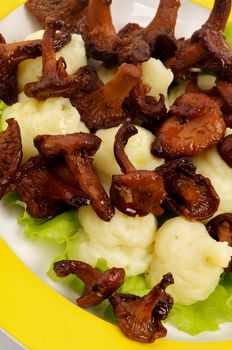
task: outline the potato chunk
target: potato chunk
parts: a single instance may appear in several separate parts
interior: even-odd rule
[[[204,224],[197,222],[190,222],[181,217],[176,217],[165,222],[156,233],[155,238],[154,252],[149,272],[147,278],[150,287],[156,284],[165,273],[172,272],[174,279],[174,285],[170,286],[167,291],[173,296],[175,302],[186,305],[192,304],[200,300],[204,300],[213,292],[217,285],[224,267],[227,267],[230,261],[232,253],[232,248],[228,246],[228,242],[218,242],[210,237]]]

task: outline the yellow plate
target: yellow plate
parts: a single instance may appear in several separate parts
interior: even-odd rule
[[[232,349],[232,341],[201,343],[180,342],[165,340],[159,340],[152,344],[146,345],[134,342],[123,336],[117,327],[102,320],[75,306],[46,285],[22,263],[0,237],[0,326],[21,343],[31,350],[78,350],[76,349],[115,350],[123,349],[130,350],[142,350],[146,349],[169,350],[217,350],[221,349],[226,350]],[[0,18],[2,18],[15,8],[23,3],[23,0],[5,0],[4,4],[0,3]],[[195,1],[209,7],[212,6],[212,1],[197,1]]]

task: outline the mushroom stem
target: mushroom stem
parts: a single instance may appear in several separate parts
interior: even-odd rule
[[[129,119],[127,119],[122,125],[116,134],[115,138],[114,147],[114,154],[118,164],[120,167],[122,172],[125,173],[130,173],[134,171],[136,171],[136,169],[132,163],[131,163],[126,154],[124,149],[130,137],[138,133],[138,131],[134,125],[133,125]]]
[[[165,34],[170,36],[174,38],[174,33],[177,16],[178,10],[180,6],[180,1],[178,0],[160,0],[160,1],[156,14],[154,18],[144,30],[144,33],[148,42],[151,42],[157,35],[158,34]]]
[[[215,0],[213,9],[212,10],[208,19],[205,24],[210,24],[215,29],[213,30],[220,31],[218,30],[224,31],[230,12],[231,8],[231,0]]]
[[[91,38],[97,37],[96,38],[98,39],[99,43],[103,43],[103,37],[104,39],[104,44],[112,45],[112,44],[111,40],[107,41],[107,37],[111,37],[112,35],[116,37],[115,29],[113,24],[112,22],[112,18],[110,8],[112,1],[113,0],[90,0],[88,5],[87,14],[89,30],[91,34]],[[105,45],[104,48],[106,48]]]
[[[55,52],[54,47],[54,43],[56,30],[58,30],[62,27],[62,23],[57,21],[47,21],[46,24],[46,29],[43,35],[42,50],[42,63],[43,67],[42,72],[43,77],[46,77],[46,79],[52,79],[56,80],[59,78],[57,72],[57,65]]]
[[[105,100],[107,100],[110,104],[114,105],[121,106],[124,100],[129,94],[129,93],[139,79],[140,79],[141,73],[140,69],[136,66],[131,64],[123,64],[119,67],[118,71],[112,79],[105,85],[101,88],[102,92],[98,92],[103,95]]]

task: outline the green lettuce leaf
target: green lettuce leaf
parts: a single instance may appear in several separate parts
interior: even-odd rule
[[[24,214],[18,218],[18,223],[24,227],[24,234],[26,238],[33,240],[40,238],[48,242],[53,242],[59,244],[64,243],[77,232],[80,225],[77,219],[76,210],[68,211],[61,214],[49,220],[41,219],[34,218],[29,215],[25,209]]]
[[[226,25],[224,33],[228,43],[231,48],[232,46],[232,21],[228,21],[227,25]]]
[[[134,294],[138,296],[143,296],[148,293],[149,293],[150,290],[146,284],[145,275],[143,274],[135,276],[127,277],[126,277],[124,282],[123,284],[118,290],[119,293],[127,293]]]
[[[175,304],[168,317],[167,321],[173,325],[177,328],[191,335],[195,335],[201,332],[206,331],[215,331],[219,329],[220,323],[227,322],[232,322],[232,273],[226,273],[223,277],[213,293],[209,296],[206,300],[198,302],[192,305],[184,306],[179,304]]]
[[[1,99],[0,102],[0,132],[3,131],[2,115],[2,113],[8,106],[9,105],[5,104]]]
[[[61,283],[67,286],[74,291],[77,295],[81,295],[83,292],[84,287],[84,283],[76,276],[74,275],[70,275],[66,277],[62,278],[57,276],[54,271],[53,267],[55,262],[63,260],[68,260],[69,258],[66,252],[65,250],[65,252],[57,257],[53,260],[49,270],[47,273],[48,277],[52,278],[50,279],[57,283]]]
[[[4,203],[9,206],[14,205],[18,205],[24,209],[24,214],[18,217],[18,223],[24,227],[23,233],[25,237],[31,240],[36,240],[40,238],[48,242],[52,242],[57,244],[61,244],[65,243],[73,236],[77,233],[80,226],[77,217],[77,210],[71,210],[63,213],[51,219],[43,218],[33,218],[26,210],[26,204],[20,200],[17,192],[13,191],[4,196]]]

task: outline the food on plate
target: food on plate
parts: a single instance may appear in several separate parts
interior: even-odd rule
[[[217,211],[220,200],[209,179],[199,174],[196,174],[196,168],[190,159],[186,158],[180,158],[175,160],[167,162],[155,169],[155,172],[162,176],[164,181],[164,185],[167,195],[164,202],[170,210],[177,214],[179,214],[190,220],[204,220],[212,216]]]
[[[34,140],[34,144],[43,157],[48,158],[62,157],[64,160],[74,179],[74,183],[91,198],[91,204],[96,212],[103,220],[108,221],[114,216],[114,208],[108,195],[93,171],[91,156],[92,158],[100,146],[101,140],[96,135],[87,133],[73,133],[75,134],[57,135],[38,135]]]
[[[135,23],[127,23],[117,34],[111,16],[111,1],[100,0],[78,1],[64,0],[60,1],[28,0],[25,5],[40,21],[45,30],[31,34],[23,42],[8,44],[0,35],[0,97],[3,101],[0,105],[4,131],[0,134],[1,154],[1,165],[0,193],[8,203],[16,203],[24,208],[24,214],[19,219],[28,238],[41,238],[61,246],[64,250],[51,264],[49,276],[56,281],[72,286],[78,294],[77,305],[86,308],[96,306],[118,324],[124,334],[130,338],[142,342],[150,342],[165,336],[167,332],[162,322],[166,318],[180,329],[195,335],[204,330],[215,330],[221,322],[232,321],[231,294],[231,262],[232,250],[231,227],[231,155],[231,79],[232,51],[223,33],[231,9],[231,0],[215,0],[214,8],[205,24],[188,39],[175,37],[175,28],[180,1],[176,0],[161,0],[153,20],[144,29]],[[211,324],[203,317],[208,306],[213,315]]]
[[[38,152],[34,146],[33,142],[33,138],[39,134],[43,134],[47,133],[51,135],[56,134],[65,134],[73,132],[88,132],[88,128],[80,120],[80,116],[77,110],[70,103],[69,99],[60,97],[56,98],[50,98],[44,101],[39,101],[35,99],[27,98],[22,92],[19,96],[19,102],[18,102],[7,108],[3,111],[2,118],[3,122],[11,118],[17,121],[19,125],[21,134],[23,151],[23,159],[25,163],[29,158],[38,154]]]
[[[154,171],[144,170],[137,170],[128,158],[124,150],[125,145],[130,137],[137,133],[137,130],[130,120],[125,120],[115,136],[114,149],[114,154],[123,174],[112,176],[112,182],[110,190],[110,194],[112,201],[116,208],[130,216],[144,216],[150,213],[157,215],[161,215],[164,211],[160,206],[165,198],[166,194],[162,177]]]
[[[42,42],[40,39],[34,40],[24,41],[16,43],[7,44],[1,35],[0,42],[0,98],[8,104],[14,104],[17,100],[17,70],[19,63],[27,59],[37,57],[41,55],[41,48]],[[62,47],[70,38],[70,36],[66,34],[59,34],[54,42],[54,48],[57,49]]]
[[[224,137],[226,126],[219,107],[217,103],[204,94],[200,93],[193,93],[189,92],[179,97],[172,106],[169,118],[165,120],[157,132],[157,136],[152,146],[152,153],[157,156],[167,159],[173,159],[185,156],[192,157],[212,147],[220,141]]]
[[[99,81],[99,87],[89,92],[76,91],[71,97],[71,102],[77,109],[80,112],[81,118],[90,130],[95,131],[99,129],[104,129],[113,127],[118,125],[128,116],[128,112],[124,109],[123,103],[125,99],[140,78],[141,74],[140,69],[135,65],[123,63],[119,68],[117,72],[109,82],[104,85]]]
[[[208,231],[211,236],[212,237],[218,241],[223,242],[228,242],[229,246],[231,246],[232,248],[232,231],[231,227],[232,219],[232,214],[230,213],[224,213],[226,214],[221,214],[217,216],[212,219],[207,223],[206,227]],[[232,271],[232,258],[230,262],[230,263],[226,271]]]
[[[167,330],[160,321],[166,318],[173,304],[173,299],[165,290],[169,285],[175,283],[171,273],[164,275],[160,282],[146,295],[142,297],[128,294],[116,294],[110,297],[110,303],[112,304],[115,314],[119,320],[119,326],[123,333],[131,339],[146,343],[152,342],[158,338],[166,336]]]
[[[150,214],[143,217],[131,217],[122,213],[116,209],[113,218],[108,222],[101,220],[96,214],[91,207],[81,207],[77,214],[81,229],[79,235],[79,243],[71,248],[70,255],[75,259],[82,260],[94,266],[97,264],[98,259],[102,258],[106,260],[108,267],[119,266],[124,268],[127,276],[134,276],[144,273],[148,268],[151,261],[152,246],[157,228],[157,221],[154,215]]]
[[[45,31],[43,35],[42,48],[42,76],[38,82],[31,82],[27,83],[24,87],[24,91],[27,96],[36,98],[41,101],[50,97],[68,97],[74,94],[77,89],[81,89],[88,85],[88,80],[78,70],[76,74],[70,75],[69,76],[66,70],[66,63],[62,55],[57,61],[55,54],[54,44],[56,33],[56,31],[60,29],[63,23],[57,21],[49,20],[47,22]]]
[[[83,295],[76,300],[78,305],[84,308],[86,308],[97,305],[105,299],[110,297],[122,284],[124,280],[125,274],[124,269],[120,268],[113,268],[102,273],[95,269],[91,266],[83,262],[74,260],[65,260],[54,263],[54,269],[55,273],[60,277],[65,277],[70,274],[74,274],[82,280],[85,284]]]
[[[78,207],[84,205],[89,205],[91,201],[90,197],[78,187],[75,182],[71,183],[65,181],[66,179],[61,178],[60,173],[54,171],[57,167],[54,162],[37,156],[38,157],[32,157],[24,164],[20,167],[14,179],[12,189],[15,189],[20,196],[21,200],[26,204],[27,212],[34,217],[40,218],[44,218],[52,217],[68,209],[69,205]],[[58,163],[66,172],[65,164],[58,161]]]
[[[4,194],[8,191],[20,166],[22,158],[22,149],[20,131],[17,121],[11,118],[6,121],[8,125],[6,130],[0,133],[0,165],[1,169],[0,176],[0,198],[2,198]]]
[[[226,41],[222,31],[224,30],[231,8],[231,0],[216,1],[214,2],[214,7],[207,21],[202,25],[201,29],[194,32],[190,39],[182,39],[177,43],[179,44],[174,56],[170,58],[166,61],[166,66],[172,69],[175,77],[180,77],[184,78],[190,75],[191,70],[195,70],[197,68],[206,68],[211,70],[220,78],[230,81],[230,66],[231,64],[230,59],[232,51]]]
[[[76,34],[72,34],[69,42],[59,50],[56,54],[56,58],[58,59],[61,57],[63,57],[66,63],[66,70],[69,75],[76,73],[79,68],[85,66],[87,63],[86,51],[85,50],[84,43],[81,36]],[[25,60],[20,63],[18,67],[17,80],[18,78],[18,88],[20,92],[24,90],[24,86],[28,83],[35,81],[37,81],[42,74],[42,62],[41,51],[40,57],[33,59]],[[25,37],[25,40],[29,40],[42,39],[45,30],[40,30]],[[75,60],[72,58],[75,57]]]
[[[159,229],[155,235],[154,251],[150,268],[147,277],[150,287],[158,282],[165,271],[172,271],[173,277],[175,282],[172,286],[168,287],[168,291],[173,297],[176,302],[184,305],[188,305],[207,298],[213,291],[217,285],[224,268],[227,267],[231,258],[232,250],[225,242],[218,242],[210,237],[204,224],[197,222],[190,222],[181,217],[176,217],[166,221]]]

